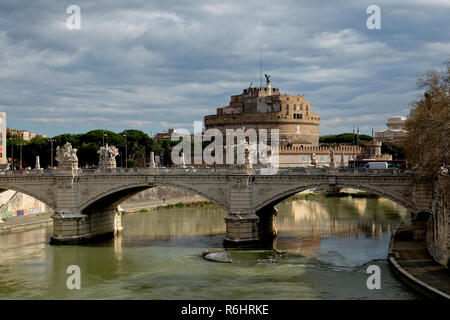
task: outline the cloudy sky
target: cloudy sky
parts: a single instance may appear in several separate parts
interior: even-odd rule
[[[330,1],[313,0],[271,1],[265,0],[243,1],[190,1],[54,0],[27,1],[0,0],[0,112],[7,112],[7,127],[27,130],[52,136],[66,132],[75,133],[101,128],[117,131],[129,128],[136,128],[151,134],[171,127],[192,129],[193,120],[202,120],[204,115],[214,113],[217,106],[228,104],[230,95],[239,93],[252,82],[259,84],[259,59],[261,47],[263,54],[263,72],[272,74],[272,86],[291,94],[304,94],[315,112],[321,115],[320,134],[348,132],[358,125],[363,133],[383,129],[388,116],[408,114],[409,104],[419,93],[415,80],[429,68],[443,68],[443,62],[450,57],[450,0]],[[366,7],[376,3],[381,9],[381,30],[368,30]],[[66,25],[68,6],[73,4],[81,7],[81,30],[69,30]]]

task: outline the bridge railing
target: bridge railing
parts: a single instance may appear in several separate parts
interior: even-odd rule
[[[236,167],[211,167],[207,168],[203,167],[159,167],[155,168],[125,168],[103,169],[78,169],[77,176],[102,175],[144,175],[148,174],[155,175],[207,175],[211,174],[216,175],[224,175],[236,173],[252,174],[256,175],[263,174],[260,168],[244,169]],[[397,169],[398,168],[380,169],[348,168],[316,168],[294,167],[287,167],[283,168],[278,168],[277,175],[329,175],[352,176],[394,176],[411,172],[411,170]],[[0,171],[0,177],[17,176],[49,176],[62,173],[52,169],[28,170],[6,170]]]

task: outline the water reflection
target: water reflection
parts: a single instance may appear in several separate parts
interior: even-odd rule
[[[222,264],[207,262],[201,258],[201,251],[206,248],[220,247],[225,236],[224,210],[214,208],[184,208],[169,210],[165,209],[123,216],[124,233],[113,240],[81,246],[48,246],[51,229],[44,229],[0,236],[0,299],[229,299],[352,299],[383,298],[409,299],[417,297],[395,279],[390,272],[386,260],[389,233],[407,214],[406,210],[385,199],[354,199],[350,198],[326,198],[302,200],[280,204],[278,218],[279,235],[275,244],[285,254],[277,254],[269,250],[232,250],[233,264]],[[375,263],[383,269],[382,290],[367,291],[365,266]],[[66,285],[67,276],[66,270],[69,265],[78,265],[82,272],[82,290],[67,290]]]

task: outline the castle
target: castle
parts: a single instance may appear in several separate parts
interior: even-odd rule
[[[279,129],[280,137],[280,146],[284,147],[289,146],[299,146],[304,145],[316,147],[319,146],[319,128],[320,118],[318,114],[312,113],[311,108],[311,103],[305,100],[304,95],[297,95],[281,94],[278,88],[271,88],[270,76],[266,75],[266,87],[256,87],[250,86],[246,89],[244,89],[242,94],[232,96],[229,105],[217,108],[217,114],[213,115],[207,115],[204,119],[205,129],[216,128],[220,130],[225,134],[226,129],[252,128],[258,131],[260,129]]]
[[[317,167],[332,166],[348,166],[349,161],[359,158],[385,160],[390,160],[389,156],[381,155],[381,142],[370,142],[365,147],[355,146],[339,146],[332,148],[319,145],[319,133],[320,115],[312,112],[310,101],[305,100],[305,95],[298,95],[282,94],[278,88],[271,88],[270,75],[266,75],[266,87],[255,87],[251,85],[238,95],[232,95],[229,105],[218,107],[215,115],[208,115],[204,117],[205,130],[213,128],[219,129],[225,135],[227,129],[251,128],[256,130],[263,129],[279,129],[279,161],[280,167],[299,166],[308,166],[313,165]]]

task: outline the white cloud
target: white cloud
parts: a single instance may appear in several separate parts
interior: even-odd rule
[[[158,130],[171,127],[188,127],[205,115],[215,112],[217,107],[228,103],[230,94],[237,94],[251,82],[259,84],[259,49],[263,49],[264,73],[272,74],[273,85],[288,93],[303,93],[312,104],[314,112],[319,111],[322,119],[321,132],[325,133],[348,129],[355,121],[361,126],[383,127],[388,114],[404,114],[409,102],[415,98],[415,79],[431,67],[440,67],[450,51],[448,35],[448,1],[380,1],[383,30],[372,31],[365,29],[366,6],[357,1],[323,5],[323,1],[301,3],[294,1],[279,3],[267,0],[216,2],[199,0],[186,2],[118,1],[79,2],[82,12],[82,31],[68,31],[65,26],[66,15],[64,5],[55,0],[46,0],[38,4],[19,0],[0,5],[0,97],[3,111],[7,111],[8,125],[51,135],[107,127],[120,129],[134,127]]]

